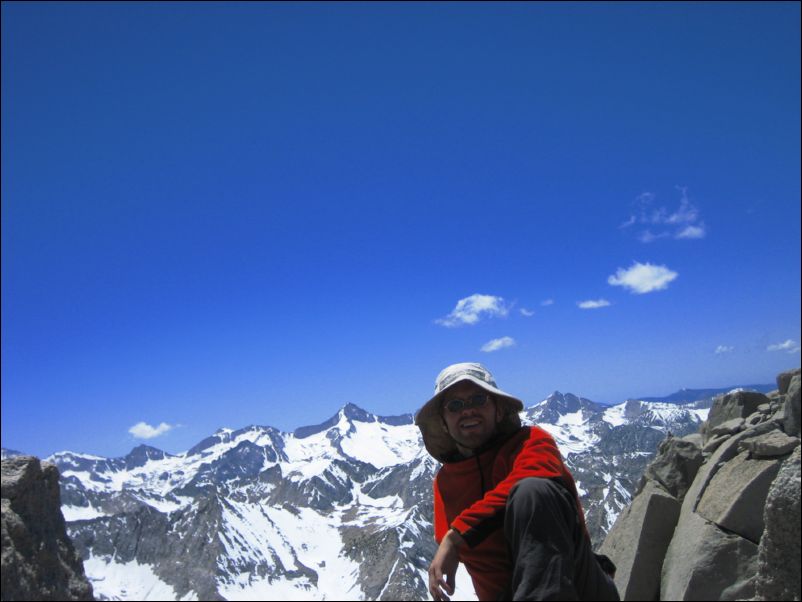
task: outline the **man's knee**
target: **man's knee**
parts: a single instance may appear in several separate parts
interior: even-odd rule
[[[564,493],[564,487],[553,480],[548,478],[534,477],[530,477],[519,480],[512,488],[509,497],[509,502],[516,498],[529,497],[536,499],[557,496],[562,497]]]
[[[560,482],[553,479],[536,477],[528,477],[517,482],[511,490],[507,503],[507,510],[509,515],[528,515],[534,512],[562,516],[570,525],[576,521],[576,508],[574,498]]]

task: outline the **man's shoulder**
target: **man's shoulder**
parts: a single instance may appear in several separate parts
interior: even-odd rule
[[[535,439],[554,440],[553,436],[546,430],[536,425],[531,426],[523,427],[528,429],[529,435],[528,439]]]
[[[517,443],[524,443],[530,441],[554,441],[553,437],[547,430],[535,425],[530,425],[526,426],[522,426],[508,439],[506,443],[514,442]]]
[[[544,429],[535,425],[524,426],[508,440],[505,446],[515,457],[525,450],[537,451],[539,453],[545,452],[549,453],[554,452],[559,453],[556,442],[552,435]]]

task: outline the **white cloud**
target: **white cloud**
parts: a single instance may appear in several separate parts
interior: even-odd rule
[[[793,340],[789,339],[781,343],[775,344],[767,346],[767,351],[786,351],[789,353],[795,353],[800,351],[800,345]]]
[[[683,229],[679,231],[675,234],[675,238],[680,239],[697,239],[704,238],[706,233],[704,223],[700,223],[699,225],[688,225]]]
[[[645,243],[649,243],[659,239],[670,235],[666,232],[662,232],[658,234],[653,233],[648,229],[641,232],[637,237],[639,241]]]
[[[515,341],[512,337],[506,336],[501,338],[492,340],[482,346],[481,351],[486,352],[491,352],[496,351],[503,348],[510,347],[515,345]]]
[[[720,354],[732,352],[734,350],[734,346],[718,345],[716,349],[715,350],[715,354]]]
[[[610,302],[604,299],[600,299],[596,300],[588,300],[577,303],[578,307],[585,309],[593,309],[605,307],[610,306]]]
[[[547,299],[543,301],[542,301],[540,305],[543,306],[549,306],[554,304],[554,300],[552,299]]]
[[[683,187],[676,187],[682,192],[682,196],[679,209],[666,217],[665,223],[670,224],[675,224],[694,223],[699,217],[699,210],[689,202],[687,195],[687,188]]]
[[[638,230],[636,236],[639,241],[645,243],[650,243],[658,239],[671,237],[675,239],[699,239],[704,238],[706,232],[705,223],[701,221],[699,209],[690,202],[687,193],[687,188],[676,186],[681,193],[679,208],[672,210],[665,206],[654,207],[656,195],[650,192],[645,192],[638,196],[634,202],[635,213],[630,215],[629,219],[620,225],[619,229],[625,229],[635,224],[647,225],[646,229]]]
[[[644,264],[636,262],[628,269],[618,268],[616,274],[608,277],[608,284],[615,286],[622,286],[629,289],[636,294],[642,294],[658,290],[662,290],[666,289],[669,283],[678,277],[678,273],[671,270],[664,266],[653,265],[648,263]]]
[[[519,310],[522,315],[526,317],[530,317],[534,315],[535,312],[526,308],[520,308]]]
[[[175,427],[163,422],[156,427],[154,427],[144,422],[140,422],[130,428],[128,432],[136,438],[143,439],[151,439],[157,437],[166,433]]]
[[[477,323],[482,315],[503,317],[507,315],[508,309],[505,304],[503,298],[490,295],[475,294],[459,300],[455,308],[449,315],[444,318],[438,319],[435,322],[447,327],[455,327],[467,324],[473,324]]]

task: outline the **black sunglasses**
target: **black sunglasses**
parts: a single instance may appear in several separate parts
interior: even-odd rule
[[[447,410],[453,413],[457,413],[465,409],[483,407],[489,398],[489,394],[481,393],[472,395],[465,400],[457,398],[452,399],[446,402],[444,406]]]

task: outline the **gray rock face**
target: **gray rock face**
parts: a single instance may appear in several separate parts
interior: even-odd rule
[[[745,451],[724,465],[715,475],[706,488],[696,509],[697,513],[708,520],[757,544],[763,532],[763,513],[755,510],[763,507],[770,486],[779,469],[780,462],[776,460],[752,459],[749,452]]]
[[[783,464],[769,492],[764,513],[765,530],[759,546],[758,569],[756,584],[756,600],[800,600],[802,589],[800,585],[800,565],[802,561],[802,552],[800,548],[800,447],[796,447],[795,451]]]
[[[660,591],[660,575],[663,558],[672,536],[680,511],[680,504],[674,497],[666,492],[654,481],[648,479],[643,489],[636,497],[631,505],[624,511],[606,537],[599,552],[613,559],[617,566],[615,581],[620,595],[625,600],[658,600]]]
[[[800,439],[796,437],[790,437],[778,429],[752,440],[742,442],[739,446],[739,450],[745,450],[749,451],[752,457],[763,458],[768,458],[787,455],[797,447],[800,443]]]
[[[783,414],[783,424],[785,432],[789,435],[800,437],[800,375],[798,369],[790,382],[786,397],[786,401]]]
[[[30,456],[18,456],[2,460],[2,600],[93,600],[92,588],[85,576],[82,563],[68,537],[60,507],[58,471],[54,465],[40,462],[37,458]]]
[[[756,569],[757,545],[739,536],[727,533],[692,511],[681,517],[663,562],[660,600],[716,600],[725,599],[725,590],[737,591],[744,597],[751,597],[750,581]]]
[[[710,434],[715,437],[717,436],[734,434],[743,430],[745,422],[744,418],[737,417],[717,425],[710,428]]]
[[[777,376],[776,380],[778,387],[778,391],[780,395],[784,395],[788,392],[790,384],[794,376],[800,376],[801,371],[798,367],[797,369],[788,371],[781,373]]]
[[[616,582],[623,599],[700,600],[759,600],[800,599],[800,503],[799,370],[778,376],[779,391],[768,396],[741,391],[715,399],[708,421],[701,427],[702,437],[669,438],[660,445],[660,452],[645,472],[642,487],[627,510],[620,515],[601,548],[620,566]],[[649,510],[662,495],[680,505],[679,518],[664,500],[661,513]],[[658,531],[670,542],[655,537],[654,554],[644,546],[644,536]],[[661,574],[658,588],[651,582],[656,570]],[[692,471],[680,479],[690,459]],[[705,444],[700,453],[696,441]]]
[[[717,398],[714,402],[709,414],[707,424],[704,432],[709,439],[716,427],[728,421],[739,418],[744,419],[756,412],[759,406],[770,401],[768,397],[762,393],[746,391],[739,391],[727,394]]]
[[[661,484],[668,493],[681,502],[703,462],[702,452],[693,442],[672,437],[668,437],[660,444],[657,455],[654,460],[647,468],[645,474],[646,478],[651,479]]]

